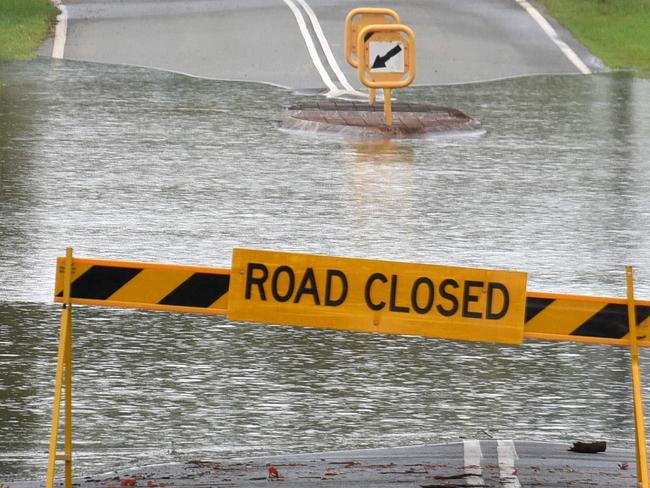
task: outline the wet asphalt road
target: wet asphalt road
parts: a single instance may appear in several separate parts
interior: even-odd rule
[[[344,23],[347,12],[358,6],[377,6],[377,2],[364,2],[344,0],[309,0],[308,9],[298,0],[182,0],[145,0],[125,2],[118,0],[69,0],[64,2],[68,16],[67,37],[64,57],[68,59],[158,68],[207,78],[264,82],[293,88],[324,89],[325,84],[308,51],[297,19],[303,19],[327,70],[336,78],[318,41],[310,15],[311,9],[320,25],[338,66],[349,83],[356,88],[360,87],[357,74],[344,60]],[[516,0],[437,0],[424,1],[383,2],[382,6],[393,8],[400,14],[402,23],[414,28],[417,40],[417,74],[414,85],[453,84],[541,74],[579,73],[577,69]],[[599,62],[556,23],[551,20],[559,35],[593,71],[599,68]],[[41,47],[40,54],[51,55],[52,41]]]
[[[428,488],[457,488],[474,486],[500,488],[543,487],[547,488],[634,487],[636,470],[633,450],[607,448],[606,452],[592,453],[569,452],[569,445],[501,440],[467,440],[462,442],[402,448],[371,449],[223,460],[191,460],[179,463],[128,469],[74,479],[74,485],[83,488],[107,488],[121,486],[174,487],[247,487],[276,485],[288,488],[306,488],[319,486],[369,488],[413,487]],[[12,483],[12,488],[37,488],[39,483],[31,482]]]

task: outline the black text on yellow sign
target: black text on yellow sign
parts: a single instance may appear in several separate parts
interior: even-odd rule
[[[526,296],[526,273],[323,256],[242,249],[234,249],[229,292],[228,317],[233,320],[251,321],[382,333],[417,335],[452,339],[514,343],[522,343]]]

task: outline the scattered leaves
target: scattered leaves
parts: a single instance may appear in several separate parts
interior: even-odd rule
[[[271,465],[271,466],[268,467],[268,474],[267,476],[269,480],[274,479],[279,479],[280,477],[279,473],[276,467],[275,467]]]

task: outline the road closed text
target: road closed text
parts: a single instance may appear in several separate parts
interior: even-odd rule
[[[459,315],[465,318],[496,320],[503,318],[508,312],[510,301],[509,289],[503,283],[472,280],[459,281],[453,278],[444,278],[437,282],[427,276],[420,276],[410,279],[393,274],[388,275],[376,271],[359,283],[363,290],[363,302],[370,311],[387,311],[406,314],[413,313],[421,315],[435,313],[445,317]],[[345,272],[339,269],[316,270],[312,267],[297,269],[287,265],[281,265],[270,271],[268,266],[262,263],[248,262],[246,268],[245,299],[330,307],[339,307],[345,304],[350,288],[350,281]]]
[[[236,249],[233,253],[228,313],[230,319],[353,330],[515,343],[523,339],[526,284],[526,273],[477,269],[276,252]]]

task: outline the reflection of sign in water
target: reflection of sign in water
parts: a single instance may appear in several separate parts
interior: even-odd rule
[[[403,73],[405,70],[403,43],[399,42],[388,41],[380,42],[375,42],[371,41],[369,44],[369,55],[370,71],[375,72],[398,72]]]

